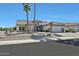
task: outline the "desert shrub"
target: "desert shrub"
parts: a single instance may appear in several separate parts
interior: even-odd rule
[[[43,30],[43,32],[49,32],[49,30]]]
[[[48,37],[52,35],[51,34],[47,34]]]
[[[65,30],[65,32],[69,32],[69,30]]]
[[[75,33],[76,31],[73,29],[68,29],[70,30],[65,30],[65,32],[71,32]]]

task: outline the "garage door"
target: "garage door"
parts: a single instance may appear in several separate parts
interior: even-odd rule
[[[52,27],[52,32],[62,32],[63,27],[61,26],[56,26]]]

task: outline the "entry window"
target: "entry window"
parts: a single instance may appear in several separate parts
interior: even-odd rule
[[[19,30],[24,30],[24,27],[19,27]]]

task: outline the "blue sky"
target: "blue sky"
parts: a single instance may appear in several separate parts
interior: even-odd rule
[[[76,4],[67,4],[69,3],[63,4],[65,3],[61,4],[52,3],[50,4],[36,4],[36,19],[39,20],[49,21],[60,22],[78,22],[79,24],[79,4],[74,3]],[[11,27],[16,26],[16,20],[26,20],[26,15],[24,11],[23,10],[23,5],[20,3],[11,3],[3,4],[4,3],[0,4],[0,27]],[[29,13],[29,20],[33,20],[33,4],[30,4],[30,7],[31,9]]]

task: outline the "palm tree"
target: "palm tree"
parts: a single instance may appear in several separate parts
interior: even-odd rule
[[[28,27],[27,32],[29,32],[29,24],[28,17],[28,13],[30,10],[29,3],[23,3],[24,9],[25,13],[26,11],[27,21],[27,29]]]
[[[50,31],[52,34],[52,26],[54,25],[53,22],[51,22],[48,24],[50,27]]]
[[[36,31],[36,20],[35,22],[36,16],[36,3],[34,3],[34,31]]]

